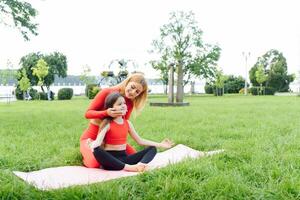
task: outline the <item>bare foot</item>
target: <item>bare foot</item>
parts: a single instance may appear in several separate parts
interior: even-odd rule
[[[132,172],[143,172],[145,171],[145,167],[147,167],[143,164],[141,163],[137,163],[139,164],[131,165],[126,164],[124,168],[124,170]]]

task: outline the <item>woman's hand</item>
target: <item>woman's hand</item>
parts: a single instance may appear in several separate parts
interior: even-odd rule
[[[122,116],[127,112],[123,112],[125,111],[121,109],[109,108],[107,110],[107,114],[111,117],[115,118],[116,117]]]
[[[171,148],[175,143],[170,140],[166,138],[167,139],[165,139],[160,143],[160,147],[164,148],[168,149],[166,148]]]

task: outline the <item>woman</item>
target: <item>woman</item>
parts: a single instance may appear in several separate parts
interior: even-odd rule
[[[96,160],[91,150],[87,144],[87,139],[90,138],[95,141],[99,130],[99,125],[103,119],[109,116],[114,117],[122,116],[125,111],[127,111],[124,117],[126,121],[129,119],[133,109],[138,113],[140,112],[146,103],[148,87],[146,81],[144,77],[141,73],[136,73],[131,75],[121,83],[113,87],[103,89],[99,92],[91,103],[85,115],[86,119],[91,119],[88,129],[85,130],[80,139],[80,150],[82,154],[83,158],[83,162],[86,167],[92,168],[96,168],[100,167],[100,163]],[[119,92],[125,98],[125,102],[127,110],[120,108],[116,109],[112,108],[104,109],[105,98],[112,92]],[[132,154],[136,152],[134,148],[127,144],[126,149],[127,154]],[[116,149],[119,147],[115,147]]]
[[[142,172],[147,169],[147,165],[155,156],[157,151],[155,147],[169,148],[173,145],[172,142],[166,139],[159,143],[141,138],[135,130],[132,124],[129,120],[125,120],[123,116],[119,116],[115,117],[108,117],[104,119],[100,126],[99,134],[97,136],[96,140],[92,141],[91,139],[88,139],[88,143],[97,161],[101,164],[104,169],[111,170],[123,170],[137,172]],[[106,97],[104,107],[105,109],[112,108],[116,109],[120,108],[126,111],[126,106],[124,97],[118,92],[113,92]],[[150,146],[143,150],[133,154],[129,155],[126,152],[126,146],[128,133],[139,145]],[[123,114],[125,115],[125,111]]]

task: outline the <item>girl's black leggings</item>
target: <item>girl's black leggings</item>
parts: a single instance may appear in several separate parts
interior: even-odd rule
[[[104,169],[111,170],[122,170],[125,166],[125,164],[129,164],[132,165],[136,164],[140,162],[145,164],[150,162],[155,156],[157,152],[157,148],[153,146],[149,146],[151,147],[148,147],[143,150],[131,155],[127,155],[125,150],[121,151],[107,151],[103,149],[100,147],[95,148],[93,153],[97,161],[101,164]]]

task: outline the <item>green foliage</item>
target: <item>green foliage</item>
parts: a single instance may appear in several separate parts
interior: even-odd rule
[[[260,84],[257,80],[256,72],[258,71],[260,67],[263,72],[259,72],[260,74],[264,74],[267,76],[267,80],[262,82],[262,86],[273,88],[275,92],[287,92],[289,89],[289,85],[294,79],[295,78],[293,74],[288,75],[287,64],[286,59],[283,55],[282,53],[277,50],[272,49],[266,53],[261,57],[259,57],[256,63],[251,69],[249,72],[250,78],[250,80],[253,86],[260,86]]]
[[[92,88],[99,86],[96,84],[88,84],[87,86],[86,84],[85,92],[85,96],[88,97],[89,97],[89,93],[94,89]]]
[[[1,0],[0,3],[0,14],[1,18],[0,22],[1,22],[9,26],[15,26],[20,31],[23,36],[25,40],[29,40],[29,33],[34,34],[32,35],[37,35],[37,24],[31,21],[35,18],[37,14],[37,11],[32,7],[30,3],[25,2],[16,0]],[[2,20],[8,18],[12,18],[14,23],[12,24],[6,21]]]
[[[62,77],[66,77],[67,75],[67,61],[66,56],[61,53],[57,52],[52,53],[47,55],[44,55],[38,52],[39,53],[31,53],[21,58],[20,63],[22,67],[18,70],[19,72],[23,70],[25,70],[28,77],[32,86],[39,85],[40,85],[41,81],[38,77],[33,74],[34,73],[36,74],[39,70],[40,75],[44,76],[46,71],[46,66],[40,66],[38,70],[37,65],[39,61],[43,65],[47,63],[48,67],[48,71],[47,75],[43,78],[43,85],[47,86],[48,90],[50,87],[50,85],[54,83],[55,77],[55,76]],[[41,87],[44,93],[44,91],[43,86],[41,86]],[[43,61],[40,60],[42,59]],[[45,63],[42,62],[44,61]]]
[[[249,92],[253,95],[274,95],[275,91],[276,92],[274,88],[268,87],[254,87],[256,86],[249,88]]]
[[[49,73],[48,69],[49,70],[48,64],[46,63],[44,59],[40,58],[42,59],[39,59],[37,63],[31,70],[32,70],[32,74],[35,76],[37,76],[39,81],[38,82],[38,86],[42,86],[44,83],[44,79],[47,75]]]
[[[24,92],[28,90],[30,86],[30,81],[27,76],[25,69],[23,69],[21,74],[20,75],[20,79],[18,83],[19,85],[20,90]]]
[[[48,100],[48,96],[47,93],[43,92],[38,92],[39,98],[41,100]],[[54,97],[55,93],[51,91],[50,92],[50,100],[54,100]]]
[[[94,87],[93,87],[91,91],[89,93],[88,98],[90,99],[94,99],[94,98],[98,93],[98,91],[99,93],[101,89],[97,86],[96,86]]]
[[[229,75],[228,77],[227,75],[227,79],[224,82],[224,92],[227,93],[239,93],[239,91],[245,87],[245,81],[243,77],[241,76],[237,76],[237,77],[233,75]]]
[[[58,92],[58,100],[70,100],[73,96],[73,89],[71,88],[61,88]]]
[[[154,69],[160,72],[160,79],[163,83],[164,85],[168,85],[169,73],[169,67],[170,63],[168,63],[168,59],[167,54],[163,54],[161,57],[161,59],[156,61],[155,60],[151,61],[150,62],[151,65],[153,69]]]
[[[24,100],[23,92],[18,85],[15,90],[15,95],[17,100]]]
[[[30,100],[38,100],[39,99],[39,95],[37,90],[32,88],[29,90],[29,95],[30,95],[32,99]]]
[[[206,82],[204,89],[205,89],[205,93],[208,94],[213,94],[214,92],[214,85],[208,82]]]

